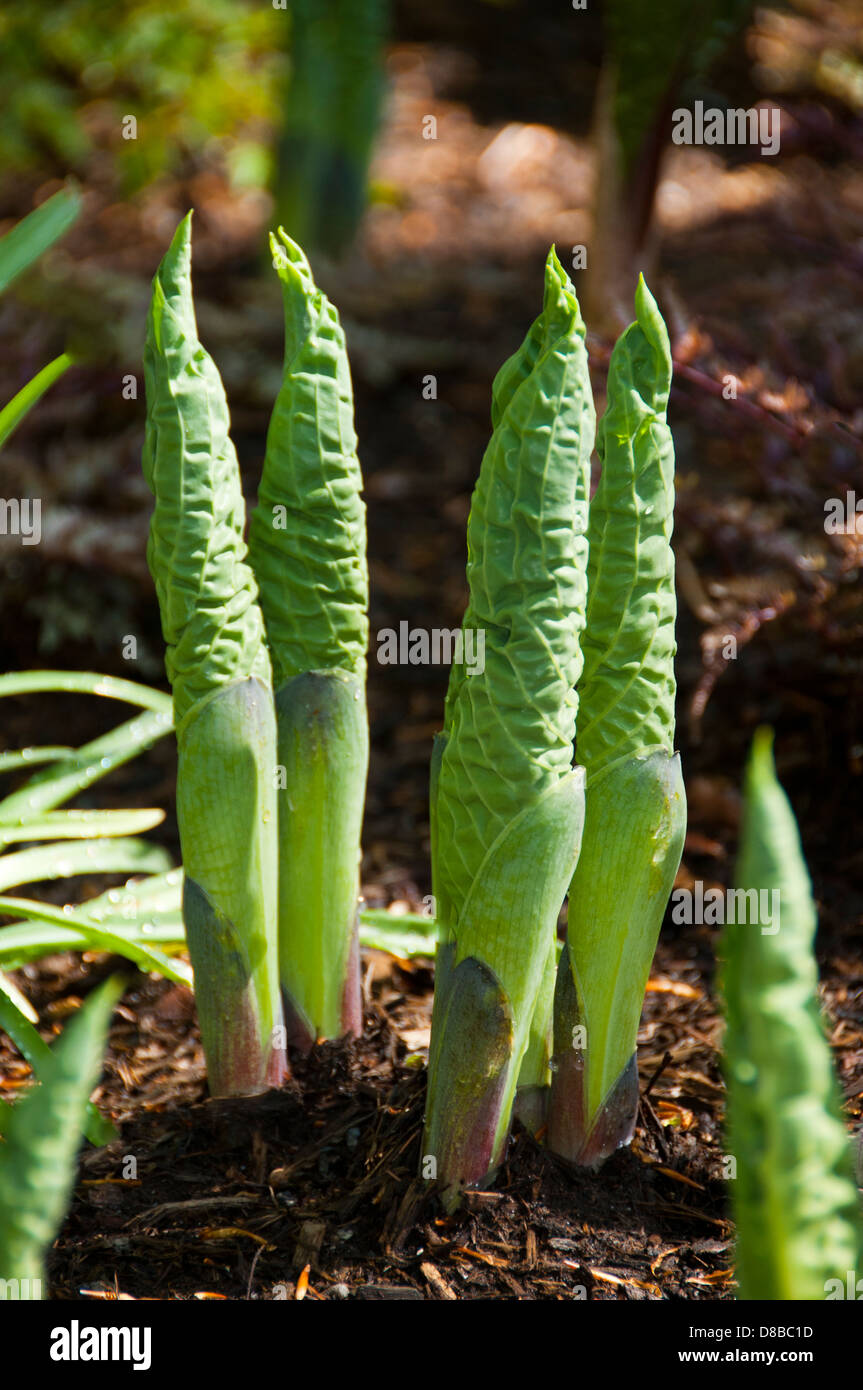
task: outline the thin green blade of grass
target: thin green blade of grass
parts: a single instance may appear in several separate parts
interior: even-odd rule
[[[0,677],[0,698],[40,692],[94,694],[171,715],[172,707],[170,696],[139,683],[94,672],[65,671],[48,669],[6,673]]]
[[[192,973],[184,963],[170,958],[156,947],[148,945],[144,931],[124,935],[92,921],[81,914],[73,915],[39,902],[0,894],[0,913],[10,916],[51,925],[64,931],[71,930],[79,935],[84,943],[84,949],[120,954],[130,960],[145,972],[156,972],[179,984],[192,985]],[[2,960],[3,942],[8,928],[0,928],[0,960]]]
[[[121,888],[111,888],[76,908],[95,921],[102,921],[110,926],[133,920],[144,920],[144,914],[155,912],[161,914],[175,913],[182,938],[182,916],[183,870],[177,866],[165,871],[130,881]]]
[[[24,785],[0,801],[0,825],[30,818],[34,813],[51,810],[85,789],[120,766],[133,759],[171,731],[173,722],[169,709],[148,710],[76,750],[71,750],[69,755],[34,774]]]
[[[164,820],[165,814],[159,807],[135,810],[89,810],[47,811],[21,824],[0,824],[0,845],[37,840],[89,839],[101,836],[130,836],[152,829]]]
[[[0,410],[0,449],[4,445],[17,427],[41,398],[74,363],[74,359],[67,353],[63,353],[45,366]]]
[[[82,206],[82,195],[73,185],[61,190],[25,217],[0,239],[0,294],[6,291],[16,278],[33,264],[49,247],[66,233],[80,213]]]
[[[52,1053],[51,1075],[4,1117],[5,1142],[0,1150],[0,1274],[1,1286],[11,1297],[12,1280],[17,1293],[21,1280],[43,1280],[45,1253],[54,1239],[70,1198],[81,1127],[89,1096],[98,1078],[110,1017],[122,991],[122,983],[109,979],[93,993],[78,1015],[68,1025]]]
[[[30,905],[33,913],[37,913],[43,905],[34,900],[19,899],[24,925],[7,925],[0,928],[0,969],[13,970],[48,955],[63,951],[108,950],[107,936],[100,945],[88,929],[110,931],[114,940],[109,949],[116,954],[128,955],[123,944],[128,942],[161,952],[166,956],[187,951],[179,905],[176,913],[154,913],[144,916],[140,922],[107,923],[100,921],[91,922],[72,913],[62,925],[54,923],[48,924],[24,913],[24,904]],[[174,981],[190,987],[193,978],[191,972],[184,968]],[[158,958],[151,955],[149,968],[161,970]],[[80,931],[74,924],[79,921],[83,924]]]
[[[53,763],[71,756],[76,750],[70,746],[33,746],[24,749],[0,753],[0,774],[46,763]]]
[[[81,841],[61,842],[0,856],[0,893],[12,887],[93,873],[159,873],[170,869],[170,856],[163,848],[135,837],[118,837]]]
[[[12,979],[0,970],[0,989],[24,1017],[33,1025],[38,1024],[39,1019],[37,1013],[25,996]]]

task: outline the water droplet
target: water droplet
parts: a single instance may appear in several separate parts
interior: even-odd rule
[[[112,765],[113,761],[110,757],[106,756],[100,760],[100,766],[104,769],[109,769]]]
[[[69,903],[63,905],[62,909],[63,915],[70,916],[74,915],[75,908],[73,904],[67,904]]]
[[[107,895],[108,901],[115,904],[120,901],[121,893],[116,889],[110,889]]]

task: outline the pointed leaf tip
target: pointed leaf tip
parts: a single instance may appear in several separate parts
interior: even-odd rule
[[[160,309],[169,306],[176,312],[191,316],[192,324],[196,323],[191,284],[191,225],[192,211],[190,210],[178,225],[168,249],[158,267],[153,282],[154,300]]]
[[[635,294],[635,311],[638,325],[659,356],[667,361],[669,381],[671,373],[671,353],[668,332],[656,300],[640,272]]]

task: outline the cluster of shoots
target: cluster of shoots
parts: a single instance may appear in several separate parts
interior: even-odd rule
[[[672,367],[666,329],[646,285],[638,285],[635,321],[614,348],[606,409],[597,431],[582,317],[571,284],[553,250],[547,259],[543,311],[493,384],[491,439],[480,470],[468,527],[469,602],[463,629],[485,634],[484,669],[454,665],[431,772],[432,872],[439,941],[424,1155],[451,1203],[466,1186],[490,1180],[502,1156],[514,1110],[572,1162],[596,1165],[632,1135],[637,1097],[635,1039],[649,965],[683,843],[685,802],[674,736],[673,448],[665,416]],[[257,505],[245,540],[245,509],[225,394],[217,368],[198,340],[190,281],[190,217],[185,218],[155,278],[145,353],[148,410],[144,470],[155,497],[148,555],[160,602],[179,751],[177,808],[184,863],[183,911],[212,1093],[238,1094],[281,1082],[287,1071],[288,1048],[361,1030],[357,922],[359,844],[369,750],[364,685],[368,636],[365,525],[347,356],[340,323],[298,247],[281,230],[271,247],[284,298],[286,338],[283,380],[271,419]],[[599,489],[589,504],[591,455],[596,441],[603,465]],[[559,953],[556,922],[569,893],[567,944]]]
[[[543,310],[492,384],[492,436],[482,461],[468,522],[466,634],[484,634],[483,664],[454,663],[430,771],[432,882],[438,946],[421,1169],[453,1209],[466,1189],[492,1182],[516,1116],[568,1163],[596,1168],[632,1137],[639,1103],[636,1038],[650,965],[682,852],[687,809],[675,734],[674,449],[666,415],[673,368],[666,327],[643,278],[635,291],[635,317],[611,353],[604,413],[596,420],[582,317],[573,287],[552,248],[546,264]],[[148,412],[144,470],[156,498],[148,554],[161,608],[179,751],[177,807],[184,862],[183,914],[212,1093],[241,1094],[283,1081],[289,1049],[361,1031],[358,917],[360,839],[369,747],[364,685],[368,638],[365,522],[345,340],[334,308],[314,283],[306,257],[282,230],[270,243],[284,298],[286,355],[249,534],[224,390],[216,367],[197,338],[190,278],[190,218],[184,219],[155,278],[146,349]],[[742,1174],[736,1194],[743,1296],[807,1297],[793,1271],[806,1265],[813,1280],[856,1255],[845,1137],[814,999],[813,906],[792,815],[760,737],[749,770],[739,884],[782,891],[782,930],[774,936],[725,937],[730,1137]],[[594,447],[602,470],[592,501],[589,488]],[[568,897],[565,941],[557,926]]]
[[[289,1041],[309,1049],[317,1039],[358,1032],[361,1024],[357,927],[360,836],[368,753],[364,676],[368,632],[364,510],[353,422],[352,390],[343,334],[335,309],[316,287],[303,252],[283,233],[272,239],[273,263],[281,283],[285,318],[284,372],[268,433],[258,504],[246,546],[244,500],[225,393],[217,367],[199,341],[191,293],[191,214],[182,222],[154,280],[144,357],[148,410],[143,469],[156,498],[147,553],[160,604],[178,745],[177,812],[184,866],[183,911],[211,1092],[215,1095],[253,1093],[286,1078]]]
[[[469,605],[463,623],[486,630],[485,670],[476,675],[454,666],[433,763],[431,799],[433,887],[440,930],[424,1151],[450,1206],[467,1186],[489,1182],[501,1160],[514,1111],[569,1162],[595,1167],[632,1136],[637,1108],[636,1036],[649,968],[682,850],[686,803],[674,738],[675,591],[673,551],[674,455],[666,415],[672,364],[666,328],[643,280],[636,293],[636,320],[618,340],[610,362],[606,411],[596,428],[583,322],[572,285],[552,250],[547,261],[543,309],[518,352],[500,369],[493,386],[492,436],[481,466],[468,524]],[[596,442],[602,468],[598,489],[589,503],[591,454]],[[558,956],[556,923],[569,893],[567,940]]]

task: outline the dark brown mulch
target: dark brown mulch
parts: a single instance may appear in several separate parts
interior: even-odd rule
[[[723,1092],[717,1051],[721,1028],[712,998],[710,933],[696,926],[662,940],[652,974],[639,1041],[642,1100],[635,1141],[597,1173],[570,1170],[518,1127],[494,1187],[469,1196],[458,1215],[445,1216],[434,1191],[418,1180],[425,1082],[422,1063],[429,1019],[431,974],[427,966],[366,952],[367,1027],[360,1042],[322,1045],[307,1060],[295,1060],[294,1077],[281,1091],[234,1103],[207,1101],[191,995],[181,987],[138,975],[115,1017],[101,1103],[121,1124],[121,1137],[104,1149],[85,1152],[71,1210],[49,1262],[50,1284],[55,1298],[329,1298],[712,1299],[733,1297],[733,1232],[726,1204],[721,1126]],[[840,1070],[849,1096],[862,1090],[861,1040],[852,1022],[863,990],[863,959],[843,958],[830,972],[828,997]],[[30,968],[25,982],[46,1026],[55,1026],[115,961],[78,962],[59,957]]]
[[[711,1004],[701,989],[663,975],[655,979],[642,1074],[656,1072],[656,1048],[673,1032],[678,1043],[645,1103],[634,1148],[611,1159],[600,1176],[569,1171],[522,1129],[516,1133],[493,1190],[469,1195],[457,1216],[446,1217],[435,1195],[418,1179],[425,1081],[416,1053],[412,1065],[397,1024],[427,1008],[428,971],[393,966],[375,988],[365,1035],[358,1044],[326,1044],[295,1066],[294,1078],[282,1091],[235,1103],[203,1100],[200,1053],[188,1048],[188,1002],[177,988],[149,980],[128,995],[114,1036],[103,1100],[132,1115],[117,1142],[84,1155],[73,1207],[51,1259],[52,1293],[60,1299],[101,1296],[271,1298],[319,1298],[694,1298],[731,1296],[731,1229],[724,1207],[717,1120],[720,1089],[709,1039],[716,1027]],[[666,951],[666,967],[690,975],[686,960]]]

